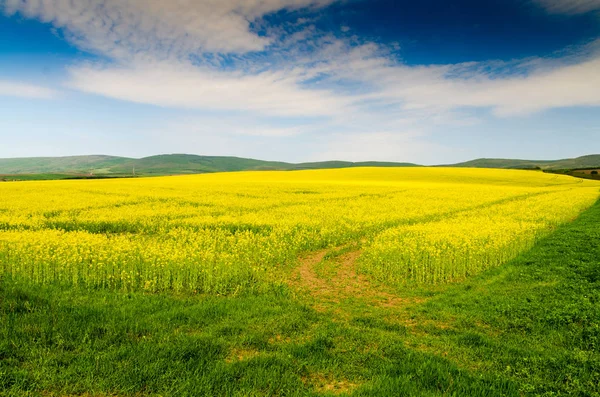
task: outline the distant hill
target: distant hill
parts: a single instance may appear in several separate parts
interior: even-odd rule
[[[304,163],[296,164],[234,157],[216,156],[203,156],[183,154],[172,154],[147,157],[139,159],[98,155],[90,156],[53,157],[0,159],[0,175],[20,175],[31,174],[44,175],[38,179],[52,179],[48,174],[55,174],[59,178],[85,176],[117,176],[132,175],[135,171],[135,175],[161,175],[205,173],[256,170],[292,170],[360,167],[370,166],[389,167],[398,167],[417,166],[416,164],[406,163],[380,162],[354,162],[335,161]]]
[[[32,174],[55,173],[89,173],[92,169],[96,170],[109,169],[132,159],[127,158],[101,155],[94,155],[90,156],[51,157],[20,158],[0,159],[0,174]]]
[[[572,159],[554,160],[527,160],[505,159],[489,159],[483,158],[456,164],[446,166],[455,167],[490,168],[515,169],[539,169],[551,171],[560,170],[568,170],[600,167],[600,155],[589,155]]]
[[[171,154],[147,157],[139,159],[101,155],[85,156],[0,159],[0,179],[48,179],[120,177],[135,175],[170,175],[259,170],[297,170],[366,167],[414,167],[419,165],[408,163],[386,162],[357,162],[335,161],[301,163],[297,164],[235,157],[190,155],[186,154]],[[521,169],[541,169],[545,171],[556,171],[591,168],[600,168],[600,155],[590,155],[574,159],[552,160],[479,159],[446,166],[459,167]],[[19,174],[19,178],[13,177]]]
[[[140,159],[133,159],[110,168],[112,173],[131,173],[134,167],[137,174],[180,174],[203,173],[222,172],[252,170],[265,169],[286,169],[291,165],[283,162],[274,162],[234,157],[208,156],[202,156],[182,154],[174,154],[170,155],[160,155],[148,157]]]

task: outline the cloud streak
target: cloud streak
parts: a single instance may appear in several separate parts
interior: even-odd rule
[[[600,10],[600,0],[534,0],[538,3],[547,9],[550,13],[573,14],[579,14],[586,13],[592,11],[596,11]]]
[[[252,74],[241,72],[227,72],[180,63],[149,63],[115,67],[79,66],[71,68],[69,86],[74,89],[117,99],[166,107],[208,110],[227,110],[249,112],[270,116],[326,117],[348,119],[348,113],[377,114],[380,123],[392,117],[420,113],[429,119],[434,115],[465,108],[489,108],[495,116],[502,117],[524,115],[555,108],[579,106],[600,106],[600,58],[594,57],[569,61],[568,57],[559,62],[540,59],[513,64],[507,67],[526,70],[517,75],[491,71],[506,68],[505,63],[448,65],[427,67],[423,66],[412,67],[396,63],[373,52],[363,50],[359,47],[352,51],[336,53],[326,49],[317,63],[311,58],[312,66],[300,63],[292,67]],[[320,75],[318,83],[305,84],[306,80]],[[356,87],[348,92],[347,86]]]
[[[56,92],[53,90],[48,88],[21,82],[7,81],[0,80],[0,96],[16,97],[38,99],[50,99],[56,97]]]
[[[291,76],[278,72],[268,72],[252,75],[234,72],[225,72],[198,68],[188,64],[156,63],[157,64],[132,65],[125,67],[109,67],[101,68],[90,66],[76,67],[71,69],[70,87],[82,91],[123,100],[166,107],[208,110],[232,110],[252,112],[274,116],[324,116],[341,112],[350,101],[348,98],[338,97],[326,91],[301,88]]]
[[[67,30],[69,38],[79,46],[118,58],[124,58],[141,53],[158,57],[186,56],[190,54],[211,52],[216,53],[240,53],[262,50],[273,42],[274,38],[261,36],[252,30],[252,23],[266,15],[277,11],[326,6],[336,0],[177,0],[171,1],[153,0],[3,0],[6,13],[10,15],[18,12],[29,18],[36,18]]]
[[[578,64],[553,67],[548,70],[546,64],[542,62],[525,76],[496,77],[487,73],[471,73],[465,78],[460,71],[460,65],[436,68],[405,68],[405,70],[390,70],[382,88],[381,96],[402,102],[407,109],[447,109],[467,107],[491,109],[496,116],[502,117],[529,114],[555,108],[579,106],[600,106],[600,59],[596,58]]]

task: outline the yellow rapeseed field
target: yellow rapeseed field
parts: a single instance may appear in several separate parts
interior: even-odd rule
[[[227,294],[248,290],[257,291],[279,285],[303,252],[357,242],[363,247],[358,270],[389,284],[452,282],[460,280],[513,258],[561,223],[571,220],[599,198],[600,185],[595,182],[530,171],[435,168],[357,168],[353,169],[282,172],[247,172],[136,179],[0,183],[0,273],[39,283],[57,283],[93,288],[109,288],[125,290],[174,291]]]

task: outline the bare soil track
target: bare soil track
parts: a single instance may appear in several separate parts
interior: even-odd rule
[[[402,297],[385,287],[370,281],[367,276],[360,274],[358,270],[358,262],[361,253],[360,246],[356,243],[342,246],[331,249],[325,249],[314,252],[300,258],[298,267],[294,271],[290,280],[290,285],[311,302],[314,309],[329,316],[336,322],[351,325],[354,320],[371,316],[382,317],[387,322],[400,324],[405,327],[412,327],[416,324],[410,317],[410,309],[425,300],[413,297]],[[353,382],[346,379],[336,378],[331,374],[314,373],[302,380],[317,392],[336,395],[343,394],[349,394],[360,386],[362,382]],[[368,351],[372,346],[363,346]]]
[[[351,303],[354,308],[363,307],[375,307],[395,309],[403,308],[408,305],[423,302],[418,299],[401,297],[393,293],[387,288],[372,282],[365,276],[360,274],[357,270],[357,263],[361,252],[359,248],[350,245],[335,248],[316,251],[300,259],[300,264],[295,270],[291,283],[297,289],[313,297],[315,308],[320,311],[326,311],[331,310],[336,313],[348,317],[345,309],[350,308],[343,303]]]

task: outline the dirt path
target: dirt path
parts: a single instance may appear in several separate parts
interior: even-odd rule
[[[353,321],[372,318],[380,318],[385,323],[398,323],[407,327],[414,327],[414,321],[410,316],[411,307],[425,300],[412,297],[401,297],[389,288],[370,281],[368,277],[358,272],[358,262],[361,253],[360,242],[330,249],[319,250],[301,258],[290,279],[290,285],[307,299],[317,311],[324,313],[337,323],[347,324],[351,327],[361,327],[360,322],[356,325]],[[317,370],[304,379],[305,384],[310,385],[316,392],[334,395],[349,394],[364,382],[347,380],[344,376],[337,378],[330,373],[321,373]]]
[[[302,258],[292,277],[292,285],[298,289],[308,294],[314,298],[316,308],[321,311],[333,309],[339,314],[344,311],[342,306],[347,307],[344,303],[352,303],[352,307],[357,308],[369,306],[393,308],[406,305],[408,303],[415,303],[414,299],[402,298],[390,292],[388,288],[370,282],[366,276],[357,273],[357,261],[361,253],[359,248],[348,250],[349,246],[344,246],[329,250],[321,250],[310,254]]]

